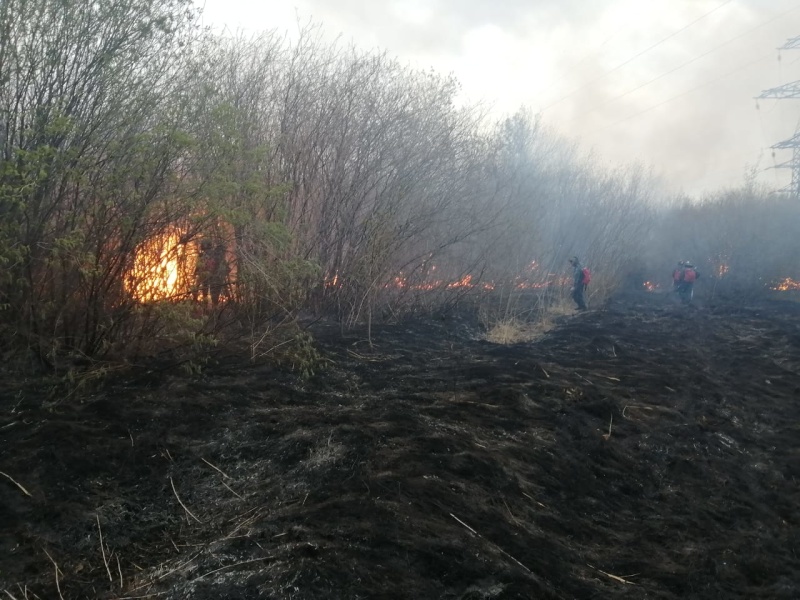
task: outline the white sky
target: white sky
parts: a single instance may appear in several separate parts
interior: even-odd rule
[[[800,49],[777,51],[790,38],[800,36],[800,0],[205,0],[204,23],[215,28],[253,32],[275,29],[296,34],[299,21],[314,20],[331,38],[338,36],[365,49],[381,49],[412,65],[458,76],[466,101],[487,101],[498,117],[524,106],[542,112],[546,123],[566,136],[579,139],[585,149],[593,148],[609,165],[639,160],[655,167],[675,189],[697,194],[742,182],[746,168],[759,167],[759,180],[778,188],[789,183],[789,170],[768,168],[792,158],[787,151],[779,151],[773,159],[771,145],[791,137],[800,122],[800,100],[760,100],[754,99],[761,91],[800,79]]]

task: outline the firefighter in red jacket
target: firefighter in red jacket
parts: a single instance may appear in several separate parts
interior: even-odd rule
[[[585,293],[590,277],[589,270],[582,267],[577,256],[573,256],[569,261],[573,268],[573,279],[572,298],[576,303],[578,310],[582,311],[587,310],[585,298]]]
[[[673,280],[673,291],[678,292],[680,285],[683,271],[685,262],[683,261],[679,261],[676,268],[673,272],[672,276]]]
[[[685,261],[679,264],[680,268],[673,273],[673,280],[675,289],[680,299],[687,304],[691,302],[693,297],[693,290],[694,284],[699,275],[691,261]]]

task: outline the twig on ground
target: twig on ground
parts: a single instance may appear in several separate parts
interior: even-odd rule
[[[550,376],[546,370],[540,365],[538,365],[541,370],[544,374],[547,379],[551,378],[550,377]]]
[[[19,488],[23,493],[29,497],[33,496],[19,483],[15,480],[9,475],[1,471],[0,470],[0,475],[2,475],[6,477],[7,478]]]
[[[118,570],[120,581],[120,588],[121,590],[124,586],[124,581],[122,573],[120,561],[118,556],[115,556],[118,568]]]
[[[522,494],[543,508],[547,508],[544,504],[536,500],[536,499],[529,495],[524,492],[521,492]]]
[[[147,593],[143,595],[118,597],[114,600],[138,600],[145,599],[157,596],[163,596],[172,591],[162,591],[158,592]]]
[[[193,519],[199,523],[202,523],[185,505],[181,500],[176,490],[172,477],[169,477],[172,489],[176,498],[179,503],[184,509],[188,515],[192,517]]]
[[[479,535],[476,531],[457,517],[452,513],[449,513],[451,517],[465,527],[475,535]]]
[[[595,375],[608,379],[612,381],[618,382],[622,381],[620,379],[615,377],[604,375],[599,373],[595,373]]]
[[[4,590],[5,593],[13,600],[17,600],[16,597],[11,594],[8,590]]]
[[[516,522],[517,520],[510,508],[505,500],[506,499],[502,499],[504,504],[507,509],[508,512],[512,519],[513,520]]]
[[[532,574],[532,571],[518,560],[512,556],[496,544],[487,539],[482,536],[475,530],[453,514],[454,513],[449,513],[451,517],[462,525],[475,535],[493,546],[500,552],[521,567],[527,572]]]
[[[46,549],[43,549],[45,553],[54,565],[55,573],[55,580],[58,593],[60,600],[64,600],[61,590],[60,586],[59,573],[60,570],[57,564],[47,551]],[[62,574],[63,576],[63,571]]]
[[[231,479],[231,477],[207,460],[201,457],[200,457],[203,462],[204,462],[215,470],[219,473],[225,478],[227,479]]]
[[[233,568],[244,565],[267,560],[271,560],[275,557],[273,556],[260,557],[262,558],[251,559],[228,565],[218,568],[203,574],[193,579],[192,581],[196,581],[203,578],[215,573],[228,569]]]
[[[635,583],[627,580],[622,577],[611,574],[606,572],[591,565],[586,564],[591,568],[608,577],[623,584],[632,585],[636,585]],[[635,575],[629,575],[626,577],[631,577]]]
[[[103,538],[101,527],[98,514],[96,514],[97,525],[98,525],[99,538],[101,549],[102,557],[110,582],[114,583],[113,580],[106,555],[104,547]]]
[[[627,418],[625,413],[628,408],[639,408],[643,410],[647,410],[651,411],[655,409],[652,407],[645,406],[641,405],[627,405],[623,408],[622,415],[625,418]]]
[[[27,586],[27,584],[25,584],[24,589],[21,584],[17,583],[18,588],[22,594],[22,596],[23,600],[29,600],[29,592]],[[39,600],[41,600],[39,596],[33,592],[30,592],[33,596]]]
[[[240,522],[224,539],[228,539],[235,535],[239,530],[246,526],[251,524],[261,517],[261,513],[257,512],[264,506],[257,506],[245,512],[241,517],[243,517],[251,513],[256,513]]]
[[[233,494],[240,499],[243,499],[243,497],[235,491],[227,484],[223,481],[221,481],[222,485],[228,489]]]
[[[129,591],[134,592],[147,586],[151,586],[155,583],[167,577],[173,573],[186,566],[198,557],[202,551],[198,551],[187,560],[170,570],[150,580],[144,582]],[[132,596],[128,598],[140,598],[149,597],[146,595],[144,596]],[[154,593],[151,595],[161,595],[166,592]],[[118,598],[115,600],[122,600],[122,598]],[[137,568],[141,568],[134,564]]]
[[[609,427],[608,429],[608,433],[602,435],[603,439],[606,440],[610,439],[612,430],[613,418],[613,412],[610,417]]]

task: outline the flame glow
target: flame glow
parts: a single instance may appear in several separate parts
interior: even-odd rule
[[[176,299],[190,292],[192,274],[197,260],[197,254],[186,244],[181,242],[182,232],[177,228],[171,228],[166,232],[143,242],[136,248],[133,264],[124,281],[125,288],[136,301],[143,302]]]
[[[785,278],[770,288],[773,290],[778,291],[795,291],[800,290],[800,281],[797,281],[790,278]]]
[[[649,281],[645,281],[643,284],[644,289],[649,292],[653,292],[657,290],[660,286],[658,283],[656,283]]]

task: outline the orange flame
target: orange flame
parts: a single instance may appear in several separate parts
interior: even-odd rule
[[[657,290],[660,286],[658,283],[656,283],[649,281],[645,281],[643,284],[644,289],[649,292],[653,292]]]
[[[472,275],[465,275],[461,280],[447,284],[447,288],[449,289],[461,287],[471,287],[474,285],[471,283],[472,279]]]
[[[795,291],[800,290],[800,281],[797,281],[790,278],[784,278],[783,280],[771,287],[772,290],[779,291]]]
[[[125,289],[138,302],[148,302],[175,299],[188,293],[191,285],[191,278],[197,258],[196,252],[191,251],[187,244],[181,242],[182,233],[177,227],[171,229],[140,244],[135,251],[133,265],[124,280]]]

